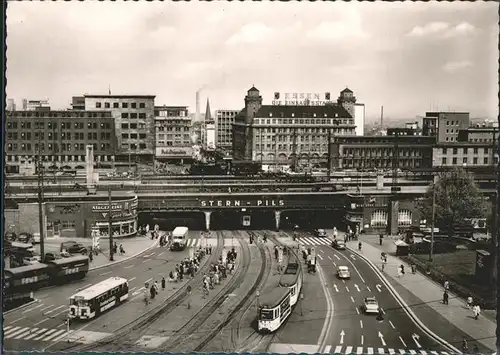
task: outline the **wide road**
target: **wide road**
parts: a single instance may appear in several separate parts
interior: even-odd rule
[[[66,340],[66,334],[64,322],[69,308],[69,297],[80,290],[113,276],[122,277],[129,280],[129,301],[103,314],[95,320],[86,323],[72,322],[70,330],[85,330],[79,333],[78,342],[95,342],[107,336],[115,330],[141,315],[147,307],[144,303],[142,292],[145,282],[160,281],[162,277],[168,278],[168,274],[175,266],[179,262],[189,256],[189,250],[200,245],[210,244],[215,245],[217,238],[205,239],[201,242],[200,233],[196,231],[189,231],[188,247],[183,251],[171,251],[166,248],[157,247],[138,257],[107,267],[89,272],[86,278],[63,286],[56,286],[38,290],[34,295],[38,302],[17,311],[4,315],[4,349],[22,351],[51,349],[50,347],[60,340]]]
[[[286,325],[278,334],[269,350],[282,353],[295,352],[315,352],[319,350],[320,338],[328,312],[324,286],[333,303],[331,312],[332,322],[325,340],[321,342],[328,353],[365,354],[393,354],[408,353],[431,354],[431,351],[444,352],[448,350],[426,335],[414,323],[402,307],[381,281],[378,276],[368,264],[349,250],[335,250],[330,245],[331,241],[327,238],[316,238],[312,236],[299,238],[298,242],[307,248],[312,246],[316,250],[318,264],[325,282],[321,282],[320,272],[305,275],[303,292],[304,298],[302,305],[298,304]],[[365,297],[375,297],[383,311],[383,320],[378,321],[377,316],[364,314],[362,307]],[[345,281],[338,279],[336,272],[338,266],[347,266],[350,270],[351,278]],[[288,240],[288,245],[297,245],[297,242],[290,242],[291,238],[280,238],[280,240]],[[315,313],[317,318],[306,316],[311,313]],[[297,326],[301,323],[302,327]]]
[[[379,353],[379,348],[385,349],[385,353],[415,350],[436,351],[445,351],[442,346],[424,334],[412,321],[398,302],[380,280],[377,275],[366,262],[349,251],[338,251],[328,246],[317,246],[318,256],[318,263],[324,272],[333,302],[334,320],[332,324],[329,341],[332,346],[332,353],[338,352]],[[385,317],[382,321],[378,321],[376,316],[364,314],[362,307],[365,297],[376,297]],[[341,280],[336,277],[337,266],[348,266],[352,275],[350,280]]]

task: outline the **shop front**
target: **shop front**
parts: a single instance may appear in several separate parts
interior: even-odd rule
[[[113,237],[118,238],[123,238],[135,236],[137,232],[137,211],[138,201],[137,197],[127,199],[119,198],[121,199],[112,200],[111,207],[108,201],[85,201],[76,203],[60,202],[51,202],[46,204],[46,215],[47,237],[68,237],[91,238],[93,231],[98,233],[101,238],[109,237],[109,224],[111,221]]]

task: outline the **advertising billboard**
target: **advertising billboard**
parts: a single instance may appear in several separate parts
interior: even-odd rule
[[[165,158],[191,158],[193,154],[193,148],[191,147],[156,147],[156,157]]]

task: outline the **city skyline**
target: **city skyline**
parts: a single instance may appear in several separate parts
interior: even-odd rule
[[[254,84],[261,92],[265,104],[271,104],[274,92],[330,92],[334,101],[342,89],[348,86],[366,107],[367,119],[372,120],[380,115],[380,106],[384,105],[384,115],[388,118],[411,118],[433,110],[471,111],[471,116],[496,118],[498,108],[497,88],[498,60],[498,14],[493,3],[336,3],[332,4],[278,3],[189,3],[185,4],[161,3],[33,3],[18,2],[9,4],[7,11],[7,97],[15,99],[19,107],[21,98],[44,99],[48,97],[54,110],[68,108],[72,96],[83,94],[107,94],[110,87],[113,94],[157,94],[156,105],[187,105],[191,113],[195,111],[195,92],[201,88],[202,102],[209,96],[212,109],[240,109],[247,90]]]

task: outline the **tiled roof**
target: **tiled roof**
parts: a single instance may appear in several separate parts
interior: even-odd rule
[[[260,91],[256,88],[254,87],[256,86],[251,86],[253,87],[249,89],[248,92],[255,92],[256,90],[256,92]]]
[[[353,91],[348,88],[347,88],[343,90],[342,89],[341,93],[353,93]]]
[[[336,118],[334,117],[343,118],[352,118],[351,116],[344,107],[336,105],[312,106],[291,106],[269,105],[263,105],[256,114],[256,118],[283,117],[291,118],[293,113],[296,118]]]

